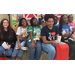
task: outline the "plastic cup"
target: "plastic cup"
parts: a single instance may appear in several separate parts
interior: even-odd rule
[[[61,36],[57,36],[57,41],[58,39],[59,44],[61,44]]]

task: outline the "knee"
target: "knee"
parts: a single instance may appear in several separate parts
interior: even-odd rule
[[[4,52],[4,48],[2,47],[0,47],[0,52]]]
[[[6,51],[6,55],[9,56],[13,55],[12,54],[12,50],[8,51]]]

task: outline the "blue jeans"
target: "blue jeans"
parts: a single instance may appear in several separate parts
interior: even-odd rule
[[[42,43],[42,47],[44,51],[48,53],[48,60],[53,60],[55,56],[56,50],[56,45],[48,44],[46,44]],[[63,42],[61,42],[61,44],[66,44]]]
[[[29,50],[30,60],[34,60],[35,54],[36,54],[36,60],[39,60],[41,55],[42,47],[41,42],[40,41],[36,41],[36,45],[35,49],[31,49],[30,45],[31,47],[31,42],[27,41],[27,45],[29,48]],[[35,52],[36,50],[36,53]]]
[[[16,56],[18,52],[18,57],[22,57],[23,53],[23,50],[21,49],[16,49],[16,48],[18,45],[17,40],[16,43],[14,50],[12,54],[12,57],[16,57]],[[26,41],[24,40],[20,40],[20,43],[21,47],[24,47],[26,43]]]
[[[4,51],[6,55],[7,56],[11,56],[12,54],[12,48],[11,48],[8,50],[7,51],[4,47],[0,46],[0,56],[3,56]]]

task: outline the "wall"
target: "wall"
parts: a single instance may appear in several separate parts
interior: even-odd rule
[[[7,18],[9,21],[9,18],[7,14],[0,14],[0,23],[2,19]]]
[[[9,21],[9,18],[7,14],[0,14],[0,23],[2,19],[7,18]],[[12,14],[10,14],[10,24],[12,27]],[[75,14],[73,14],[74,18],[74,23],[75,21]]]

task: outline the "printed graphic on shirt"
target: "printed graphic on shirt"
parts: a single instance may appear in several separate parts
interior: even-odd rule
[[[57,33],[53,32],[52,33],[50,32],[49,33],[49,37],[48,38],[51,42],[51,40],[55,40],[55,34]]]
[[[25,37],[26,33],[26,30],[20,34],[22,35],[20,36]]]
[[[67,27],[66,29],[62,29],[62,33],[64,31],[67,33],[69,33],[69,29]]]
[[[41,30],[39,28],[37,29],[34,28],[34,34],[36,34],[36,38],[40,38]]]

